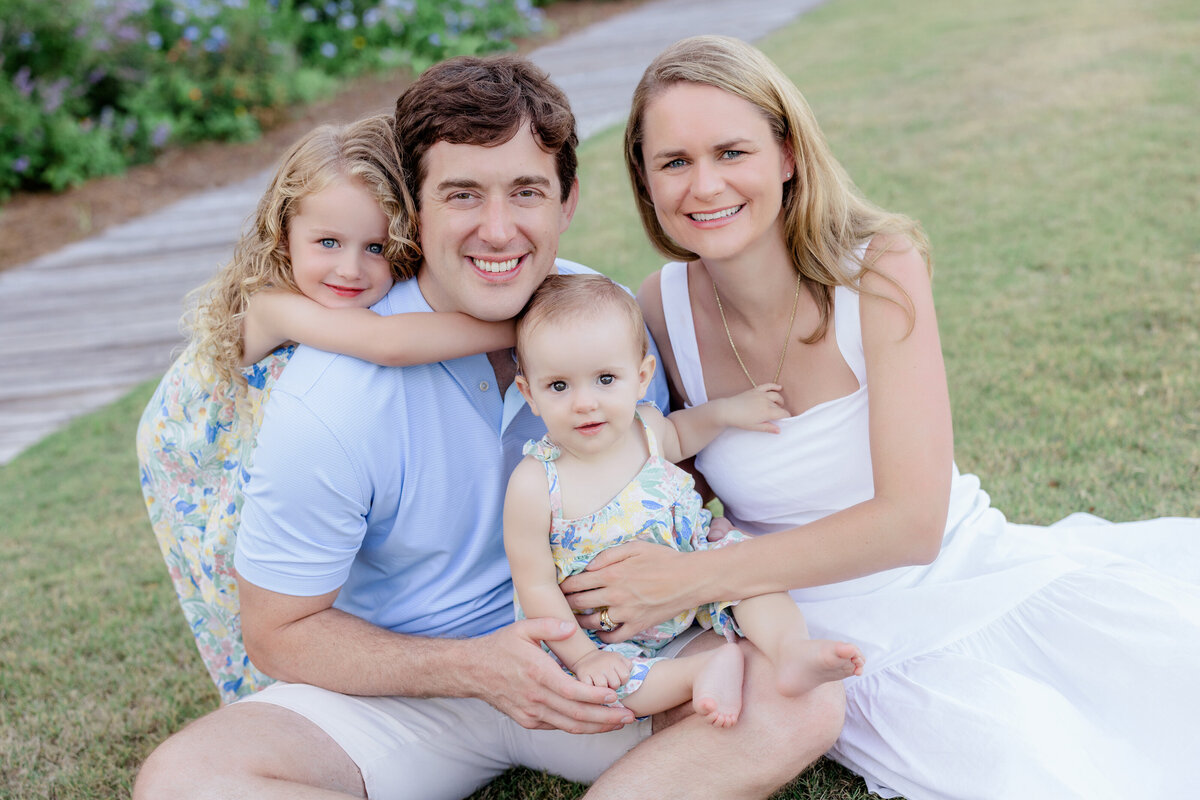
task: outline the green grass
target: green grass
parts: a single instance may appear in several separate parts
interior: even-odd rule
[[[936,294],[953,403],[958,464],[981,475],[996,504],[1016,521],[1048,523],[1076,509],[1113,519],[1200,514],[1200,383],[1197,302],[1200,297],[1200,23],[1191,0],[931,1],[898,5],[880,0],[836,0],[771,36],[763,46],[803,88],[841,159],[870,198],[921,219],[934,243]],[[132,443],[137,417],[152,388],[146,385],[51,437],[0,470],[0,789],[0,796],[104,798],[127,795],[136,767],[155,743],[217,704],[179,612],[143,510]],[[646,244],[632,208],[620,158],[619,130],[587,142],[582,151],[583,202],[560,251],[635,286],[663,261]],[[859,800],[867,796],[860,781],[827,762],[780,794],[784,798]],[[577,797],[580,788],[518,770],[477,795],[477,799]]]

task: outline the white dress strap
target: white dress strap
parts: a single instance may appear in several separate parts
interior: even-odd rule
[[[860,298],[856,290],[839,284],[834,291],[834,306],[833,313],[834,335],[841,355],[856,377],[860,387],[866,385],[866,369],[861,330]]]
[[[660,273],[660,287],[664,315],[672,350],[687,399],[686,407],[690,407],[707,402],[707,398],[690,300],[688,285],[687,264],[682,262],[670,262],[663,267]]]

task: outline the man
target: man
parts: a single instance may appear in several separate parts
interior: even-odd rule
[[[524,442],[545,432],[511,385],[515,370],[510,351],[397,370],[300,347],[274,389],[259,438],[237,547],[243,629],[248,652],[263,671],[285,682],[199,720],[163,744],[142,767],[134,797],[462,797],[517,763],[588,782],[628,752],[592,789],[596,797],[643,797],[649,784],[662,797],[762,797],[830,746],[840,727],[840,690],[817,692],[795,701],[777,697],[764,658],[748,652],[746,708],[736,728],[719,730],[688,718],[649,738],[653,725],[609,704],[616,694],[571,679],[542,649],[539,641],[567,638],[571,626],[547,619],[512,622],[511,585],[502,546],[501,516],[505,485]],[[425,310],[460,311],[493,321],[515,316],[547,273],[584,269],[555,257],[577,202],[574,120],[564,95],[528,61],[458,58],[431,68],[397,101],[396,127],[418,213],[422,259],[416,280],[397,285],[374,309],[383,314]],[[652,392],[665,404],[662,379]]]

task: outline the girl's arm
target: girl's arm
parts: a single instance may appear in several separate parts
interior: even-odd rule
[[[696,454],[728,427],[738,427],[746,430],[779,433],[779,428],[772,422],[789,416],[782,402],[781,387],[777,384],[760,384],[755,388],[731,397],[716,399],[690,408],[675,410],[663,419],[663,430],[659,435],[664,457],[673,462],[678,462]]]
[[[568,639],[547,643],[568,669],[598,649],[579,626],[559,587],[556,568],[551,554],[549,535],[551,520],[544,469],[538,462],[528,458],[518,464],[509,482],[504,509],[503,537],[517,598],[527,618],[551,617],[571,622],[576,629]]]
[[[900,242],[876,262],[876,270],[896,281],[912,300],[915,317],[910,333],[905,300],[895,285],[879,275],[866,273],[860,297],[863,341],[869,387],[870,441],[875,494],[871,499],[811,523],[716,550],[685,554],[635,543],[601,553],[585,572],[564,582],[572,608],[608,606],[612,617],[642,629],[701,603],[837,582],[900,566],[931,562],[939,551],[948,509],[953,452],[950,406],[928,271],[916,250]],[[870,249],[889,247],[888,238],[877,236]],[[614,641],[630,632],[620,628],[603,638]],[[591,627],[596,621],[593,616],[579,620]]]
[[[429,363],[508,348],[516,344],[512,321],[487,322],[459,313],[410,313],[382,316],[363,308],[327,308],[299,293],[278,289],[266,289],[255,293],[250,299],[243,324],[243,367],[255,363],[283,344],[294,342],[330,352],[341,353],[386,366],[406,366]]]

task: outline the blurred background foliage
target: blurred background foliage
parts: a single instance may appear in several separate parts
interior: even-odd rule
[[[365,72],[405,66],[417,72],[443,57],[509,49],[511,38],[539,31],[543,15],[531,0],[0,0],[0,202],[16,191],[49,189],[54,191],[149,160],[166,145],[201,140],[251,140],[289,105],[308,102],[331,91],[343,80]]]

